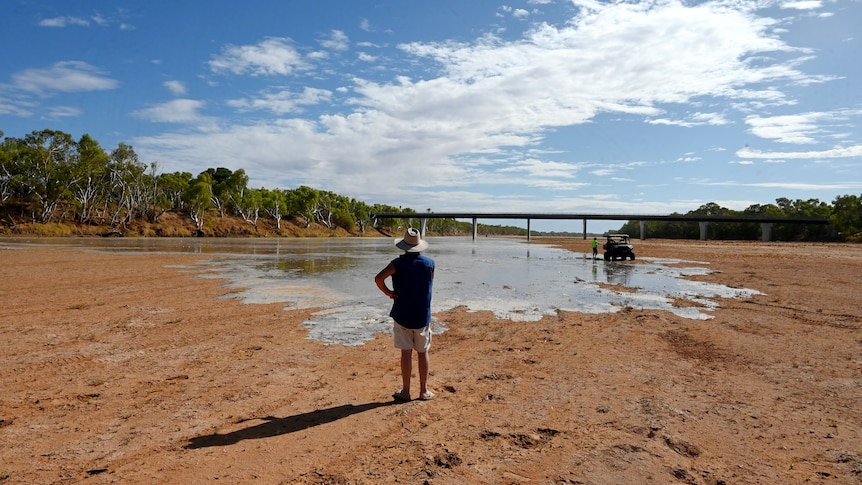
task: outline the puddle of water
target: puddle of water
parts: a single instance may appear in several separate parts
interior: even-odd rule
[[[717,306],[715,298],[748,298],[761,292],[686,279],[690,276],[710,273],[705,263],[641,257],[639,263],[594,261],[588,254],[571,252],[537,243],[509,239],[445,237],[429,239],[430,246],[426,254],[437,261],[432,312],[463,306],[472,311],[491,311],[499,318],[515,321],[533,321],[561,310],[594,314],[616,312],[624,308],[669,311],[683,318],[706,320]],[[309,331],[309,338],[333,344],[360,345],[378,333],[391,333],[391,320],[388,316],[391,301],[378,290],[373,281],[374,275],[400,253],[387,238],[282,239],[126,239],[104,240],[88,239],[16,240],[15,244],[59,244],[90,247],[97,250],[176,252],[203,254],[211,256],[193,269],[200,277],[224,279],[232,291],[223,298],[239,298],[245,303],[284,303],[286,309],[319,308],[305,324]],[[432,325],[436,333],[445,330],[445,323],[434,319]],[[675,300],[689,300],[693,306],[675,306]]]

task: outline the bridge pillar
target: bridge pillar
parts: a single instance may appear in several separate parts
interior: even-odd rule
[[[478,230],[477,222],[477,218],[474,217],[472,220],[472,236],[473,240],[476,240],[477,236],[477,228]]]
[[[583,222],[583,239],[586,240],[587,238],[587,219],[584,219]]]
[[[646,239],[646,221],[641,220],[643,221],[639,221],[640,237],[641,241]]]
[[[527,221],[527,241],[530,241],[531,239],[531,219],[528,218]]]
[[[761,223],[762,237],[762,242],[767,242],[771,241],[773,225],[773,223]]]
[[[427,218],[421,218],[420,221],[420,237],[424,239],[426,234],[427,224]]]
[[[699,221],[700,231],[700,240],[704,240],[703,241],[707,240],[707,231],[709,223],[706,221],[701,221],[700,223]]]

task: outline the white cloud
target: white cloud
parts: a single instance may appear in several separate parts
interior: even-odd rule
[[[816,142],[813,136],[821,131],[816,122],[825,117],[826,113],[808,113],[806,114],[779,116],[765,118],[758,116],[750,116],[746,119],[746,123],[751,126],[750,133],[762,138],[773,139],[781,142],[802,144]]]
[[[229,45],[224,48],[222,54],[213,58],[209,63],[211,70],[218,73],[226,71],[235,74],[249,74],[253,76],[270,75],[290,75],[310,68],[309,64],[303,60],[302,56],[287,38],[267,38],[257,44],[239,46]]]
[[[55,106],[47,109],[47,111],[44,116],[47,119],[56,119],[79,116],[81,114],[81,110],[75,107],[61,106]]]
[[[105,26],[107,25],[111,22],[107,18],[99,14],[94,14],[91,18],[96,25]]]
[[[860,111],[845,110],[832,112],[812,112],[789,115],[784,115],[768,117],[762,117],[755,115],[748,116],[745,121],[751,127],[750,132],[758,137],[775,140],[784,143],[807,144],[818,142],[816,135],[831,132],[832,126],[847,120],[851,116],[857,116],[862,114]]]
[[[29,69],[13,74],[12,78],[14,86],[18,89],[43,95],[55,92],[77,92],[115,89],[119,84],[116,80],[106,77],[105,72],[89,64],[79,61],[63,61],[56,63],[49,67]]]
[[[77,26],[89,26],[89,21],[86,19],[78,17],[67,16],[57,17],[41,20],[38,26],[60,28],[72,25]]]
[[[165,87],[175,95],[183,95],[187,94],[187,90],[186,86],[182,82],[174,80],[170,80],[163,83]]]
[[[306,87],[302,93],[295,93],[288,91],[281,91],[270,93],[265,93],[257,98],[251,98],[229,100],[227,105],[243,110],[267,110],[277,114],[282,114],[299,111],[302,106],[313,105],[328,101],[332,98],[332,92],[325,90],[316,88]]]
[[[95,13],[88,18],[73,16],[61,16],[43,19],[38,22],[39,27],[62,28],[73,26],[84,27],[89,27],[91,23],[101,27],[106,27],[117,22],[110,18],[99,13]],[[119,25],[122,31],[127,29],[131,26],[121,23]]]
[[[835,190],[857,190],[862,189],[862,182],[826,183],[788,182],[773,182],[751,183],[741,183],[737,181],[726,181],[722,182],[705,183],[702,185],[719,186],[737,186],[763,188],[773,188],[789,190],[812,191]]]
[[[823,5],[822,1],[818,0],[800,0],[798,1],[787,1],[780,4],[780,7],[784,9],[811,10],[820,9]]]
[[[32,102],[19,100],[5,99],[0,95],[0,115],[10,115],[20,117],[28,117],[32,115],[35,106]]]
[[[337,30],[332,30],[331,34],[329,39],[320,42],[323,47],[334,50],[339,51],[343,51],[349,49],[349,40],[347,35],[343,31]]]
[[[685,119],[679,119],[677,120],[665,118],[658,118],[647,120],[647,123],[657,125],[663,125],[689,127],[708,125],[716,126],[730,123],[723,114],[717,113],[702,113],[698,112],[690,115]]]
[[[313,51],[306,54],[306,58],[310,60],[319,60],[326,59],[330,57],[330,52],[322,50],[317,51]]]
[[[537,177],[559,179],[563,179],[574,178],[578,172],[585,167],[580,164],[575,164],[563,162],[544,161],[536,159],[528,159],[523,161],[515,163],[508,167],[501,169],[500,172],[511,172],[522,173],[531,177]]]
[[[788,152],[765,152],[748,148],[736,151],[737,156],[743,158],[774,159],[780,158],[789,159],[805,159],[828,158],[843,158],[862,157],[862,145],[856,145],[854,146],[842,147],[824,150],[812,151]]]
[[[202,101],[187,99],[176,99],[163,104],[140,110],[134,112],[133,115],[139,118],[155,122],[181,123],[198,122],[205,119],[197,112],[205,106]]]

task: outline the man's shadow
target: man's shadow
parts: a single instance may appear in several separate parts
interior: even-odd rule
[[[381,407],[398,404],[397,400],[396,401],[376,402],[359,405],[348,404],[287,417],[279,418],[271,416],[250,419],[263,419],[264,423],[259,424],[225,434],[216,433],[192,438],[183,448],[190,449],[195,449],[236,444],[240,441],[250,439],[259,439],[272,437],[295,432],[341,419],[348,416]]]

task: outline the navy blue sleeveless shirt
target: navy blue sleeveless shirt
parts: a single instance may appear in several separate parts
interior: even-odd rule
[[[434,260],[419,253],[406,253],[391,261],[395,268],[395,273],[392,277],[393,289],[397,296],[394,300],[390,315],[396,322],[404,327],[412,329],[420,329],[430,324],[431,318],[432,285],[435,266]]]

